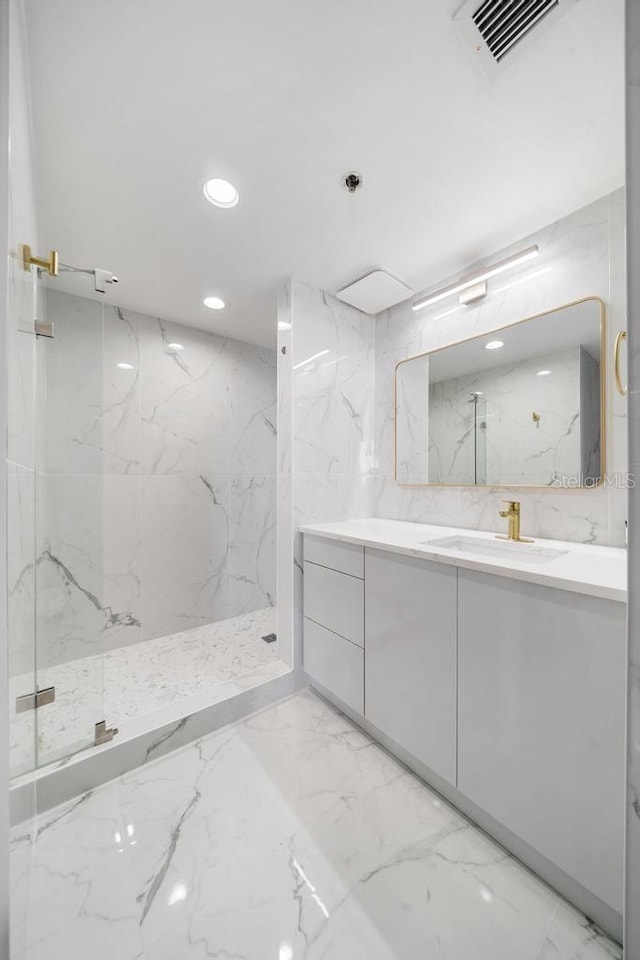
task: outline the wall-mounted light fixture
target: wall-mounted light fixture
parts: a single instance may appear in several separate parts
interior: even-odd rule
[[[486,280],[504,272],[538,256],[540,250],[536,244],[520,252],[495,263],[468,276],[457,282],[419,299],[412,306],[412,310],[417,311],[457,293],[462,295],[460,299],[462,303],[469,303],[486,295]],[[470,295],[465,296],[463,291],[468,291]],[[475,288],[473,293],[470,288]]]

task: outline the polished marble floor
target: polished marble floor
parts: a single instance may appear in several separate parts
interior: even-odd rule
[[[57,760],[90,743],[95,723],[102,719],[122,730],[127,721],[158,714],[158,725],[174,718],[162,715],[175,706],[187,714],[207,701],[214,702],[288,671],[288,667],[278,658],[278,643],[265,643],[262,638],[276,630],[276,608],[267,608],[236,617],[40,670],[38,679],[41,688],[56,686],[56,701],[39,711],[37,732],[39,765]],[[13,714],[11,728],[11,767],[15,775],[30,769],[33,763],[33,713]],[[13,677],[9,686],[11,699],[33,688],[33,676]]]
[[[15,828],[12,840],[12,960],[321,960],[608,960],[621,957],[620,949],[349,722],[307,690],[133,772],[41,817],[32,827]]]

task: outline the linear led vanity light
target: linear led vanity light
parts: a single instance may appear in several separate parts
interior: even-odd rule
[[[412,305],[412,309],[416,311],[454,294],[459,293],[481,282],[515,267],[520,264],[536,257],[539,253],[539,249],[536,244],[518,253],[502,260],[493,265],[471,275],[456,283],[444,288],[417,301]]]

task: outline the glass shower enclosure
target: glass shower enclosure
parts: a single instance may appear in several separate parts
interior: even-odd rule
[[[102,447],[104,376],[103,304],[87,298],[87,277],[67,278],[66,286],[85,296],[62,301],[43,270],[34,268],[19,279],[25,290],[22,313],[14,319],[9,419],[10,488],[9,501],[9,605],[11,773],[15,776],[69,756],[104,737],[104,635],[117,627],[115,611],[105,604],[105,551],[108,539],[103,516],[106,453]]]

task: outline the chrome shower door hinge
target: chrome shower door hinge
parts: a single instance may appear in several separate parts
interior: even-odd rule
[[[40,320],[36,319],[35,322],[35,332],[36,336],[44,337],[53,339],[55,336],[55,330],[53,321]]]
[[[116,727],[107,729],[106,721],[102,721],[95,724],[95,735],[94,744],[96,746],[105,744],[113,740],[113,739],[119,732]]]
[[[55,687],[51,687],[18,697],[16,700],[16,713],[18,714],[37,709],[42,707],[55,701]]]

